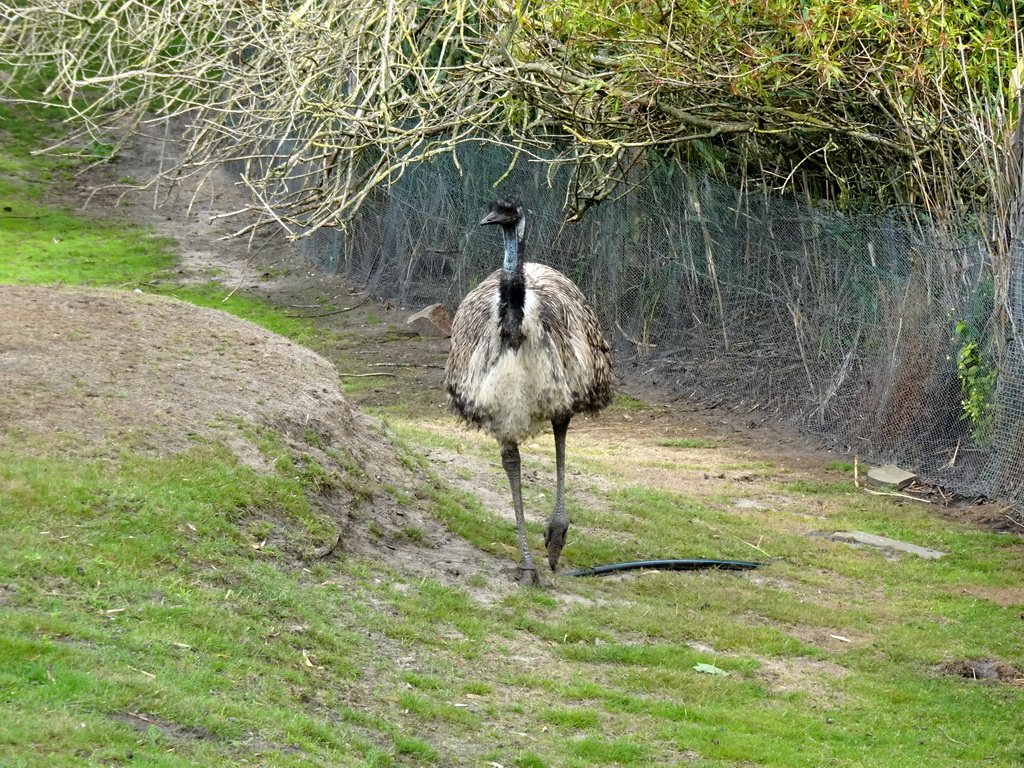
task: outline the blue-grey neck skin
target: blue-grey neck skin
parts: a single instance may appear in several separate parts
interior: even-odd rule
[[[519,246],[517,228],[510,226],[502,226],[502,230],[504,239],[504,260],[503,267],[505,274],[511,274],[515,272],[518,266]]]

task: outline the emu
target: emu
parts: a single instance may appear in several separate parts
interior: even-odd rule
[[[556,450],[556,501],[544,538],[550,568],[555,572],[570,527],[564,500],[565,448],[568,425],[574,414],[598,412],[610,402],[612,393],[610,353],[596,316],[578,287],[565,274],[544,265],[524,262],[525,208],[519,199],[512,196],[494,201],[479,225],[499,225],[504,237],[504,266],[490,275],[464,298],[455,315],[444,383],[450,408],[464,421],[491,434],[499,443],[503,465],[510,484],[519,541],[518,581],[525,586],[542,585],[527,542],[521,488],[519,444],[551,422]]]

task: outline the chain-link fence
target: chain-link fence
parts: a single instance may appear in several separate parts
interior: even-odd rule
[[[946,219],[941,224],[906,213],[852,216],[691,175],[671,163],[637,172],[631,193],[593,209],[581,223],[565,224],[562,215],[568,177],[494,147],[468,151],[410,169],[389,191],[375,194],[346,229],[322,229],[301,242],[309,256],[327,270],[338,271],[376,295],[412,308],[439,301],[453,308],[475,283],[501,263],[498,233],[476,226],[489,201],[501,193],[518,193],[528,205],[527,258],[564,270],[591,297],[616,351],[620,374],[638,375],[697,400],[721,402],[752,412],[777,413],[798,427],[874,462],[893,461],[964,495],[984,494],[1024,502],[1024,444],[1021,439],[1024,350],[1008,330],[994,326],[995,271],[980,221]],[[1023,316],[1024,279],[1019,266],[1009,299]]]

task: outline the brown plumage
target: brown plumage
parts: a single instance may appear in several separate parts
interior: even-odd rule
[[[562,273],[544,265],[522,262],[525,211],[517,199],[497,200],[481,223],[501,225],[505,244],[504,267],[493,273],[463,299],[454,319],[451,350],[446,369],[445,386],[450,406],[462,419],[494,436],[501,446],[503,464],[509,477],[520,538],[520,580],[524,583],[540,583],[526,541],[521,494],[518,444],[551,422],[556,444],[556,504],[545,537],[550,567],[556,569],[569,524],[564,505],[564,452],[566,429],[573,414],[598,411],[611,401],[611,370],[609,349],[594,312],[576,285]]]

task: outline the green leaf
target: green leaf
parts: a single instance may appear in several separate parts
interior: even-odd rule
[[[727,671],[710,664],[700,663],[693,667],[694,670],[700,673],[716,675],[727,675],[731,674]]]

